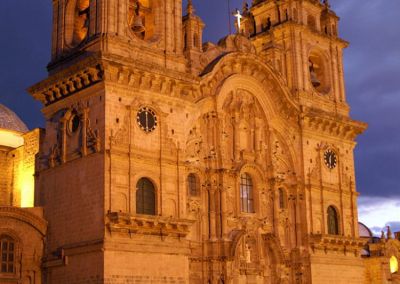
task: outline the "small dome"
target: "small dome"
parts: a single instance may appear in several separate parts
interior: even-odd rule
[[[363,238],[372,238],[373,236],[373,235],[371,231],[367,226],[360,222],[358,224],[359,232],[359,236]]]
[[[22,121],[13,111],[1,104],[0,105],[0,128],[19,132],[24,132],[22,133],[28,132],[28,128],[27,127]]]

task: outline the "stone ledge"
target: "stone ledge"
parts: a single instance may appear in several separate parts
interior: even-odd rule
[[[159,236],[167,236],[186,237],[190,231],[189,232],[190,226],[195,222],[191,220],[180,219],[169,217],[156,216],[144,215],[133,215],[126,213],[111,212],[107,216],[109,221],[107,225],[108,229],[112,232],[123,232],[131,234],[156,235]]]

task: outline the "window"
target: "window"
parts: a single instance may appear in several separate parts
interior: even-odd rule
[[[138,182],[137,184],[136,199],[136,210],[137,214],[154,215],[156,214],[156,206],[155,189],[153,184],[149,179],[145,178],[141,178]]]
[[[390,271],[393,275],[393,273],[397,273],[398,271],[398,261],[396,257],[395,256],[391,256],[390,261]]]
[[[250,213],[254,213],[254,208],[253,189],[253,185],[252,180],[249,174],[245,173],[241,175],[240,180],[240,191],[241,207],[241,211],[244,212]]]
[[[328,226],[328,234],[335,235],[339,235],[339,228],[338,215],[336,210],[333,206],[329,206],[328,209],[328,220],[327,218]]]
[[[188,177],[187,179],[188,185],[188,192],[190,196],[199,196],[199,184],[197,176],[195,174],[191,173]]]
[[[1,241],[0,247],[1,255],[1,268],[0,272],[3,273],[14,273],[14,267],[15,247],[15,243],[13,239],[7,236],[2,236],[0,237]]]
[[[281,209],[285,209],[286,207],[286,194],[284,190],[285,189],[280,188],[279,191],[279,208]]]

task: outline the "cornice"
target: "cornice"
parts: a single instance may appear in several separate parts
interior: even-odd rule
[[[339,115],[333,115],[323,111],[309,108],[303,108],[303,112],[301,116],[301,123],[303,128],[326,134],[328,136],[333,136],[352,141],[359,135],[363,133],[367,129],[368,125],[366,123],[350,119],[350,118],[345,116]]]
[[[45,80],[29,88],[28,91],[35,99],[41,102],[45,106],[50,105],[71,95],[100,82],[103,80],[103,69],[101,64],[97,57],[93,56],[85,59],[78,63],[68,68],[56,73]]]

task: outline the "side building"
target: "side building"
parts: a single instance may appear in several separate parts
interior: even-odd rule
[[[14,112],[0,103],[0,257],[0,284],[13,284],[18,283],[27,284],[42,283],[41,274],[47,223],[43,218],[43,208],[34,208],[34,181],[35,167],[42,132],[39,128],[30,131]]]

